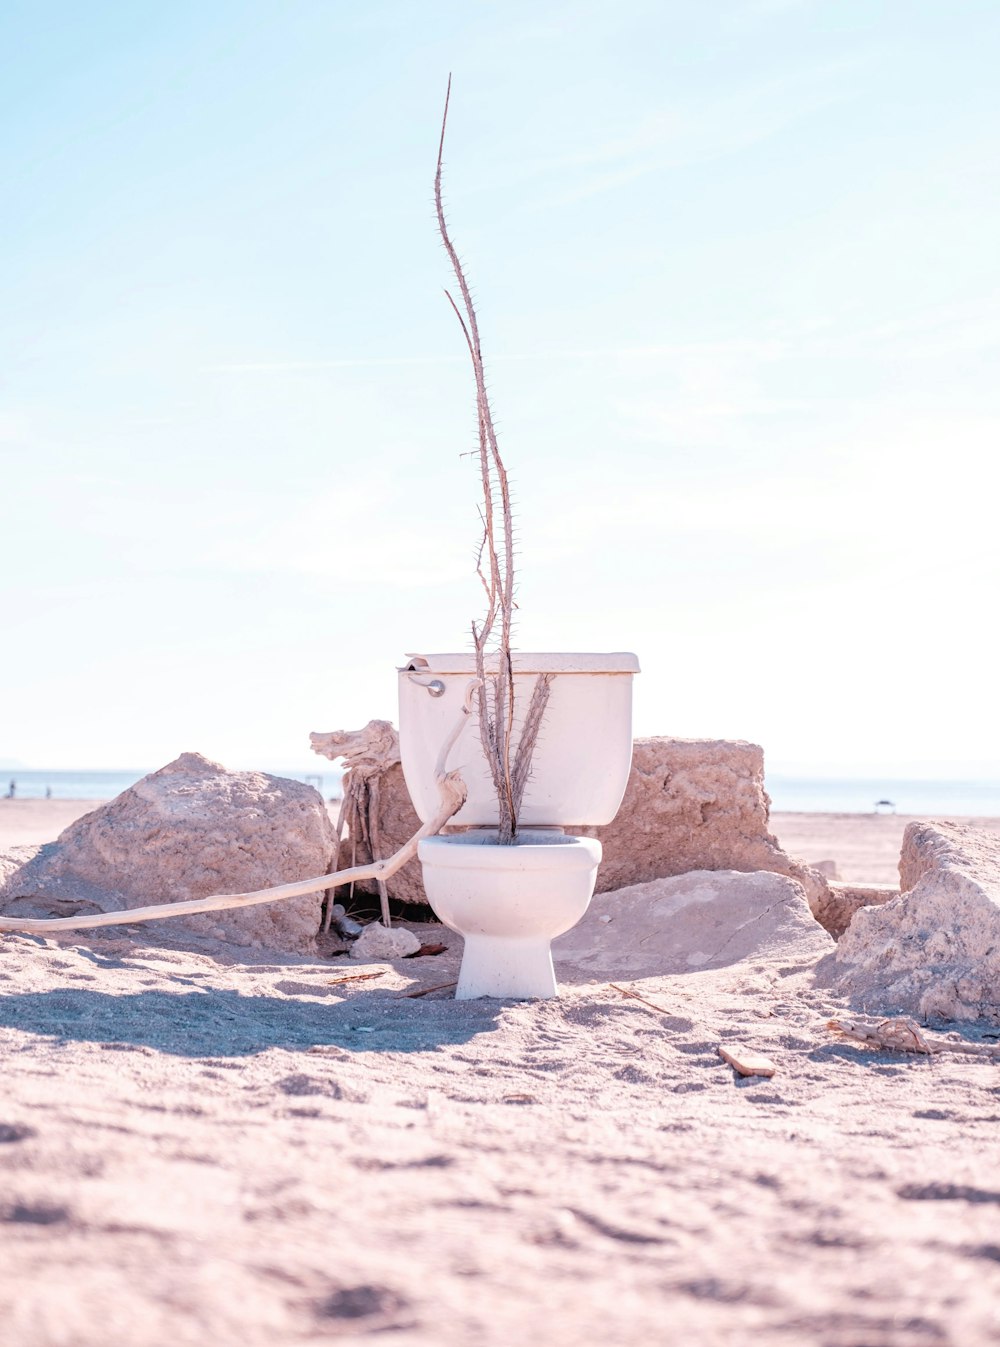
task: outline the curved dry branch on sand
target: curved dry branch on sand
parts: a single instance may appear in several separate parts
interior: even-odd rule
[[[469,698],[458,719],[442,746],[436,766],[435,779],[441,798],[441,808],[432,820],[425,824],[390,858],[271,888],[247,893],[212,895],[199,899],[160,904],[92,916],[37,919],[0,917],[0,931],[47,935],[69,931],[123,925],[257,905],[289,899],[359,880],[372,879],[383,882],[415,856],[420,841],[439,832],[462,807],[467,797],[467,788],[459,773],[446,771],[447,758],[464,728],[470,711]]]
[[[467,794],[465,785],[458,773],[450,773],[438,783],[442,794],[442,806],[440,812],[390,858],[269,889],[241,894],[210,895],[205,898],[160,904],[94,916],[40,919],[0,918],[0,931],[19,932],[40,935],[165,919],[227,909],[234,909],[290,899],[362,879],[385,880],[415,856],[420,840],[436,834],[463,805]]]

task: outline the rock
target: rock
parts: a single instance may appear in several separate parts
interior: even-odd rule
[[[813,903],[814,916],[834,938],[840,938],[849,926],[856,912],[863,907],[884,904],[899,896],[899,887],[891,885],[859,884],[847,882],[830,882],[824,895]]]
[[[350,951],[350,957],[360,961],[371,962],[390,961],[415,954],[420,947],[420,941],[410,930],[400,927],[386,928],[379,922],[372,922],[364,928],[361,934],[354,942]]]
[[[816,861],[810,862],[810,868],[816,871],[822,875],[829,881],[831,880],[836,881],[840,879],[839,867],[835,859],[823,859]]]
[[[596,886],[600,892],[695,870],[766,871],[788,875],[803,885],[811,903],[819,907],[828,890],[823,876],[788,857],[768,828],[769,800],[764,789],[763,750],[743,741],[687,740],[657,737],[635,741],[631,772],[621,808],[613,823],[599,828],[580,828],[580,833],[600,838],[605,851]],[[404,844],[420,826],[398,762],[378,777],[378,818],[382,857],[388,856]],[[426,903],[419,862],[414,859],[388,880],[389,896],[409,902]],[[343,847],[339,864],[351,865],[351,843]],[[358,843],[356,851],[358,864],[371,859],[366,848]]]
[[[321,796],[309,785],[256,772],[231,772],[196,753],[188,753],[140,781],[113,800],[81,818],[7,877],[0,894],[3,910],[10,915],[65,915],[69,904],[82,911],[118,911],[155,903],[258,890],[327,873],[334,848],[333,829]],[[210,935],[241,945],[259,945],[290,951],[312,952],[320,920],[321,892],[270,904],[171,919],[170,929]]]
[[[593,977],[642,978],[726,968],[738,963],[778,963],[783,971],[810,968],[833,949],[832,938],[814,921],[802,886],[786,876],[769,872],[701,871],[651,881],[595,896],[586,915],[576,927],[552,943],[557,974],[565,963]]]
[[[38,853],[40,848],[37,844],[16,846],[4,851],[0,851],[0,893],[9,878],[19,870]]]
[[[903,894],[882,906],[860,908],[838,945],[834,962],[836,985],[862,1009],[886,1015],[908,1013],[922,1019],[983,1020],[1000,1024],[1000,835],[953,822],[909,823],[904,836],[900,866]]]
[[[770,800],[764,789],[763,749],[745,741],[689,740],[658,737],[635,740],[631,772],[621,808],[610,825],[581,831],[602,840],[604,856],[598,878],[598,889],[602,891],[697,870],[767,871],[787,875],[801,883],[812,902],[826,891],[824,878],[788,857],[768,828]]]
[[[906,892],[913,890],[925,875],[939,871],[973,872],[992,878],[991,872],[1000,862],[1000,835],[969,825],[941,821],[909,824],[904,833],[899,862],[900,890]],[[1000,878],[1000,869],[995,877]]]

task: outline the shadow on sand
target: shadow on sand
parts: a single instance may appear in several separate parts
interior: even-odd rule
[[[295,997],[245,996],[236,991],[212,989],[180,993],[153,991],[117,994],[81,989],[58,989],[0,997],[0,1025],[60,1040],[147,1047],[181,1057],[246,1057],[272,1048],[301,1049],[330,1044],[351,1052],[427,1052],[441,1045],[465,1042],[494,1028],[506,1002],[409,999],[393,993],[359,990],[343,1001],[329,1004]]]

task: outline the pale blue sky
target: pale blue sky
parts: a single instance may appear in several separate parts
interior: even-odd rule
[[[434,229],[430,192],[445,79],[455,72],[446,184],[451,224],[474,283],[502,442],[519,501],[521,649],[635,649],[645,669],[637,684],[636,732],[741,737],[763,742],[770,765],[836,771],[1000,770],[995,704],[1000,186],[1000,5],[990,0],[648,0],[477,3],[310,0],[89,5],[8,0],[0,10],[0,158],[5,206],[0,268],[1,754],[38,767],[155,766],[191,748],[235,766],[308,766],[307,733],[395,717],[395,666],[405,651],[463,648],[479,603],[475,579],[474,401],[460,334],[440,290],[450,281]]]

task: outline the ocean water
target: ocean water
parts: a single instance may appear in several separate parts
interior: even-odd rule
[[[1000,782],[941,780],[903,780],[892,778],[811,778],[768,774],[765,783],[774,812],[873,813],[876,801],[891,800],[897,813],[943,817],[954,816],[1000,817]],[[6,795],[11,781],[15,783],[16,798],[45,798],[47,789],[53,799],[110,800],[146,774],[141,771],[41,771],[9,770],[0,775],[0,796]],[[340,797],[342,772],[331,765],[316,773],[273,770],[271,774],[307,782],[317,788],[326,799]]]
[[[802,778],[777,775],[766,775],[765,786],[776,812],[874,813],[877,802],[889,801],[897,814],[938,817],[967,816],[1000,817],[1000,782],[879,778]],[[879,812],[892,812],[891,808],[883,807]]]
[[[111,800],[148,773],[140,770],[94,771],[36,771],[8,769],[0,775],[0,797],[7,795],[13,781],[15,789],[15,798],[36,799],[45,798],[48,791],[53,799],[99,801]],[[315,787],[325,798],[340,797],[342,772],[331,764],[321,771],[309,774],[292,771],[271,771],[270,774],[305,782]]]

